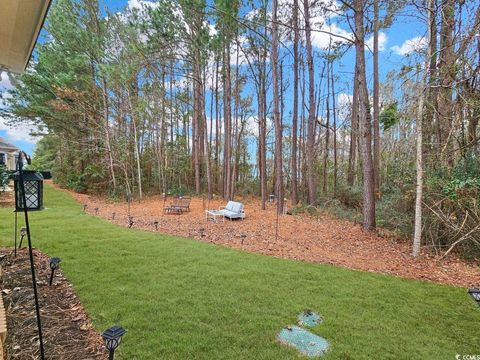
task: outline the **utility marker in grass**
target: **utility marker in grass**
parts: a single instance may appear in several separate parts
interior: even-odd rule
[[[468,292],[476,302],[480,307],[480,289],[476,288],[470,288],[468,291]]]

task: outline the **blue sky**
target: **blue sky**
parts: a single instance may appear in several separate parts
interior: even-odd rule
[[[383,29],[380,38],[380,71],[382,80],[389,71],[400,68],[409,61],[409,55],[413,53],[425,34],[425,27],[421,14],[416,14],[414,9],[406,8],[397,18],[393,25],[388,29]],[[351,49],[337,64],[334,69],[338,80],[335,88],[338,94],[337,103],[344,102],[352,91],[352,74],[354,62],[354,53]],[[11,128],[6,124],[4,119],[0,118],[0,136],[29,153],[33,153],[37,139],[29,135],[31,128],[24,126]],[[143,0],[103,0],[103,7],[107,7],[111,13],[121,11],[127,6],[138,6]],[[336,16],[329,19],[332,31],[344,35],[351,31],[341,18]],[[3,72],[0,82],[0,92],[3,97],[8,96],[5,92],[13,87],[8,78]],[[326,41],[323,34],[315,33],[313,42],[317,52],[322,50],[318,47]],[[288,117],[291,101],[291,87],[285,95],[285,113]],[[367,50],[367,75],[371,83],[371,56]],[[322,65],[317,58],[315,63],[316,67],[315,76],[318,82]],[[286,80],[291,84],[291,71],[286,71]],[[252,93],[253,87],[248,87],[244,91]],[[286,58],[286,69],[292,61]],[[0,98],[0,107],[3,105]]]

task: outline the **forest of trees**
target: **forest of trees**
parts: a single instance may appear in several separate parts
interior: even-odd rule
[[[120,199],[129,193],[139,200],[148,193],[219,195],[227,199],[249,195],[259,196],[264,209],[269,195],[275,193],[280,214],[287,198],[297,212],[323,206],[341,215],[356,218],[368,230],[386,226],[414,240],[413,255],[418,255],[420,243],[430,251],[446,255],[453,249],[470,258],[480,256],[480,172],[478,134],[480,115],[480,1],[474,0],[220,0],[132,1],[120,12],[109,11],[99,0],[57,0],[49,13],[44,36],[28,72],[16,78],[8,109],[12,122],[24,121],[40,125],[43,136],[36,148],[35,167],[53,170],[55,182],[77,191],[102,193]],[[386,73],[379,58],[379,37],[397,21],[415,24],[421,31],[417,45],[404,64]],[[322,47],[312,45],[320,35],[326,40]],[[332,19],[346,30],[339,31]]]

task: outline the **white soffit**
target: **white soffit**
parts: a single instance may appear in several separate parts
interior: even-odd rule
[[[20,73],[24,71],[29,61],[48,10],[51,0],[0,0],[0,69],[16,73]]]

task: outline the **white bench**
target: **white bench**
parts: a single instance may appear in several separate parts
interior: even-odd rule
[[[242,219],[242,221],[245,217],[245,213],[243,204],[238,202],[233,201],[229,201],[225,207],[222,207],[218,210],[223,212],[224,217],[231,219],[229,220],[236,219]]]

